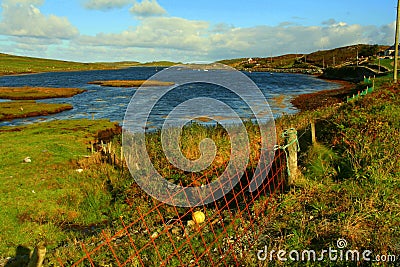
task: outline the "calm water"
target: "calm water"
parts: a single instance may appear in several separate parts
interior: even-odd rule
[[[101,87],[97,85],[89,85],[88,82],[96,80],[120,80],[131,79],[138,80],[147,79],[162,69],[158,68],[128,68],[130,69],[95,71],[47,73],[15,76],[6,76],[0,77],[0,86],[33,86],[56,87],[72,87],[85,89],[88,91],[70,98],[41,100],[37,102],[58,103],[71,103],[75,109],[50,116],[21,119],[0,123],[0,126],[25,124],[40,121],[60,119],[97,118],[105,118],[122,123],[130,98],[136,93],[136,88],[121,88]],[[278,117],[284,113],[294,113],[298,111],[290,104],[290,99],[297,95],[322,90],[339,88],[339,85],[310,76],[298,74],[268,73],[244,73],[254,81],[268,100],[274,117]],[[180,86],[161,99],[155,106],[151,113],[150,120],[154,125],[158,125],[171,110],[185,100],[195,97],[211,97],[222,101],[232,107],[242,117],[252,117],[246,104],[230,91],[223,88],[206,84],[190,84],[184,86]]]

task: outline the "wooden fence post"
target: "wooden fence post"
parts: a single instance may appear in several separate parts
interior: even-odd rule
[[[315,144],[316,142],[316,134],[315,121],[313,120],[311,120],[311,130],[312,144]]]
[[[287,140],[288,160],[288,185],[291,186],[294,184],[298,177],[298,165],[297,154],[299,149],[298,148],[297,131],[294,129],[289,129],[287,132]]]

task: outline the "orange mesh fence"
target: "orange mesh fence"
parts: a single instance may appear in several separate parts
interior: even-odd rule
[[[167,205],[154,199],[149,196],[143,197],[133,191],[130,201],[132,210],[130,218],[120,217],[120,225],[115,228],[119,230],[113,233],[104,230],[101,234],[101,241],[87,244],[79,244],[81,259],[74,263],[68,262],[64,259],[59,259],[61,266],[234,266],[245,265],[249,258],[256,258],[255,247],[263,226],[268,219],[268,210],[275,208],[271,201],[275,194],[283,190],[286,173],[286,158],[284,150],[277,150],[271,166],[267,166],[258,174],[265,177],[262,184],[253,192],[249,192],[249,184],[253,178],[254,168],[248,168],[235,187],[222,198],[203,206],[191,208],[184,208]],[[207,176],[218,175],[218,171],[214,169],[213,173],[208,173]]]

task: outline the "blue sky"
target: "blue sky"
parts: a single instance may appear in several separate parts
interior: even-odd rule
[[[88,62],[103,61],[135,60],[142,61],[167,60],[187,62],[210,61],[228,58],[278,55],[288,53],[306,53],[314,51],[359,43],[380,44],[394,44],[394,25],[397,1],[393,0],[317,0],[291,0],[281,1],[259,0],[236,1],[216,0],[189,1],[175,0],[2,0],[0,7],[0,52],[22,55]]]

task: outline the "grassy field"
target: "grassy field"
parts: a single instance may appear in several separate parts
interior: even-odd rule
[[[252,230],[261,232],[261,237],[242,263],[248,266],[274,266],[291,265],[304,266],[304,262],[291,262],[281,263],[275,258],[273,262],[258,262],[256,256],[257,250],[268,246],[269,250],[297,250],[314,249],[318,251],[336,246],[336,240],[341,237],[347,240],[349,249],[370,250],[376,255],[400,254],[399,244],[400,240],[400,155],[398,151],[400,136],[400,88],[390,85],[390,76],[377,79],[375,92],[350,103],[332,106],[281,118],[276,121],[277,133],[282,133],[285,128],[294,127],[299,131],[301,151],[299,156],[302,175],[293,188],[271,199],[276,208],[267,212],[261,219],[261,228]],[[118,229],[120,216],[128,220],[134,220],[138,215],[132,207],[139,208],[144,212],[149,211],[155,204],[150,197],[140,190],[129,173],[103,162],[87,150],[97,131],[115,127],[109,121],[59,121],[20,127],[0,127],[0,144],[2,149],[0,164],[1,194],[0,203],[3,207],[0,218],[0,253],[1,257],[14,256],[18,244],[31,249],[39,242],[46,242],[48,250],[46,266],[57,265],[56,257],[67,259],[72,263],[83,256],[78,242],[82,241],[92,247],[102,240],[101,229],[110,234]],[[184,130],[183,154],[192,159],[199,157],[199,141],[206,137],[214,139],[219,149],[214,167],[223,167],[227,160],[230,147],[225,131],[219,128],[205,128],[196,124]],[[184,172],[176,172],[162,155],[158,134],[154,132],[146,139],[150,154],[157,164],[159,170],[177,181],[190,183]],[[249,124],[247,128],[255,154],[251,154],[251,163],[257,158],[257,126]],[[309,119],[316,119],[318,145],[310,145]],[[109,264],[113,255],[98,253],[94,260],[100,266]],[[171,253],[170,242],[166,236],[159,253],[165,258]],[[134,238],[138,245],[147,242],[150,233],[136,232]],[[150,251],[146,258],[146,264],[153,265],[159,262],[158,256]],[[329,262],[325,261],[312,266],[350,266],[345,262]],[[197,251],[205,250],[203,241],[194,239],[191,245]],[[120,146],[120,136],[113,139],[113,150],[118,153]],[[118,253],[126,257],[130,252],[119,248]],[[181,257],[190,263],[190,254],[183,253]],[[175,211],[165,206],[164,215]],[[149,226],[160,222],[149,218]],[[22,162],[25,157],[31,157],[31,163]],[[120,247],[129,241],[121,239]],[[239,229],[227,229],[233,234]],[[177,209],[182,214],[185,209]],[[212,209],[207,209],[210,217]]]
[[[114,69],[130,67],[138,64],[138,62],[97,63],[82,63],[66,61],[54,60],[37,58],[16,56],[12,55],[4,54],[0,53],[0,60],[2,64],[0,66],[0,75],[8,75],[19,74],[32,73],[45,72],[68,71],[98,70],[103,69]]]
[[[373,62],[377,65],[379,64],[384,67],[390,70],[393,70],[394,64],[394,60],[392,59],[378,59]]]
[[[92,84],[104,86],[113,87],[136,87],[145,86],[143,87],[149,86],[147,87],[156,86],[170,86],[175,84],[172,82],[158,81],[152,80],[146,81],[148,80],[109,80],[107,81],[96,81],[88,82],[88,84]]]
[[[85,226],[109,219],[106,215],[99,213],[104,207],[106,211],[113,208],[102,206],[109,204],[108,196],[101,193],[108,175],[117,176],[110,168],[91,170],[85,170],[82,174],[75,170],[83,167],[76,165],[78,161],[88,154],[87,147],[89,142],[95,140],[97,131],[115,127],[115,124],[108,121],[77,120],[58,121],[11,128],[5,127],[0,128],[0,145],[2,149],[0,164],[1,193],[0,204],[2,206],[0,218],[0,255],[3,257],[15,255],[16,248],[20,245],[30,248],[41,241],[45,241],[52,254],[55,252],[50,249],[59,246],[74,236],[71,232],[62,230],[68,228],[68,223]],[[31,163],[22,162],[26,157],[30,157]]]
[[[0,87],[0,99],[21,100],[32,100],[54,98],[64,98],[71,97],[78,94],[85,92],[85,90],[76,88],[59,88],[37,87]]]
[[[47,115],[53,114],[72,109],[72,105],[68,104],[58,104],[42,103],[38,103],[32,100],[33,101],[20,101],[0,102],[0,121],[16,119],[17,118],[22,118]]]

